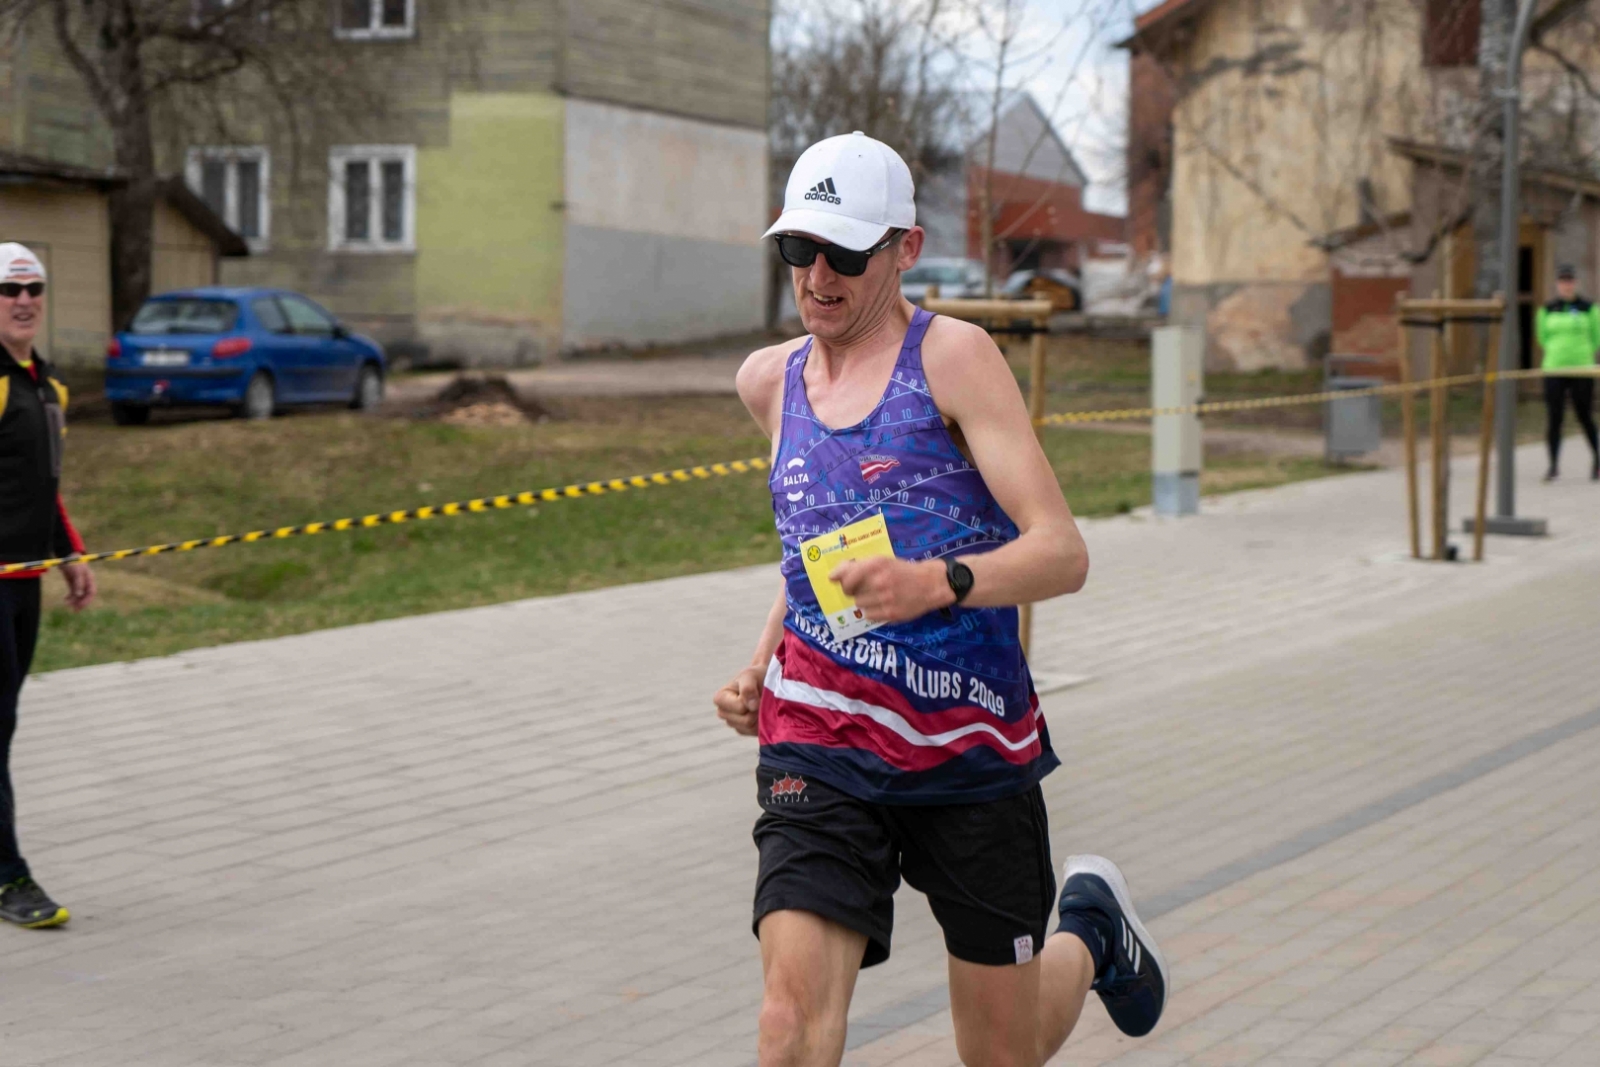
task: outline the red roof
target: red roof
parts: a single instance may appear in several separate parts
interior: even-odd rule
[[[1133,35],[1118,43],[1118,47],[1130,48],[1139,43],[1140,39],[1156,31],[1170,28],[1183,18],[1195,16],[1209,0],[1163,0],[1159,4],[1135,18]]]

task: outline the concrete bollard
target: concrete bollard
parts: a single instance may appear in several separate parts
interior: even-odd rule
[[[1153,506],[1157,515],[1189,515],[1198,513],[1202,462],[1201,428],[1198,414],[1155,415],[1152,430]],[[1204,334],[1194,327],[1166,326],[1154,329],[1152,339],[1152,406],[1159,409],[1199,404],[1203,391]]]

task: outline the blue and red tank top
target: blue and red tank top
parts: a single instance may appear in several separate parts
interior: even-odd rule
[[[910,560],[981,554],[1016,539],[1019,531],[952,438],[931,395],[922,366],[921,345],[933,315],[916,310],[887,387],[873,412],[854,426],[830,430],[810,408],[803,374],[812,346],[811,338],[787,359],[781,430],[769,486],[782,545],[787,607],[784,636],[768,668],[758,722],[763,765],[816,778],[861,800],[894,804],[977,803],[1022,792],[1058,766],[1019,641],[1017,609],[954,607],[838,642],[824,619],[799,554],[800,542],[882,512],[896,556]]]

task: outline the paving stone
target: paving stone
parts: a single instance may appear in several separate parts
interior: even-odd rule
[[[142,1066],[642,1064],[749,1067],[762,974],[750,923],[754,749],[711,715],[708,695],[743,663],[777,583],[764,567],[387,622],[40,676],[26,687],[15,759],[24,839],[39,877],[75,911],[73,925],[52,934],[0,929],[0,1065]],[[1084,523],[1094,563],[1086,591],[1038,610],[1035,649],[1040,672],[1090,674],[1093,682],[1042,699],[1065,768],[1044,783],[1056,852],[1105,851],[1123,864],[1141,901],[1167,901],[1153,925],[1176,972],[1167,1019],[1150,1039],[1125,1039],[1094,1002],[1056,1064],[1572,1063],[1600,1028],[1600,790],[1600,725],[1471,769],[1600,707],[1592,665],[1600,540],[1590,533],[1600,492],[1584,482],[1537,485],[1538,452],[1524,450],[1522,504],[1555,530],[1543,541],[1492,539],[1484,566],[1405,562],[1401,481],[1394,472],[1354,475],[1207,501],[1205,514],[1183,522],[1138,515]],[[941,937],[922,899],[902,891],[892,959],[862,976],[852,1014],[860,1032],[883,1035],[848,1052],[851,1067],[955,1065]]]

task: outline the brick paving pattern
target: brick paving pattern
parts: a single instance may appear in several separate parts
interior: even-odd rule
[[[36,677],[25,692],[16,763],[24,840],[40,879],[75,912],[64,931],[0,930],[0,1066],[751,1065],[760,971],[749,923],[755,749],[714,720],[708,695],[744,659],[777,583],[770,567],[388,622]],[[1486,566],[1407,562],[1397,474],[1358,474],[1208,502],[1201,518],[1166,522],[1139,515],[1085,524],[1094,564],[1086,592],[1040,609],[1036,659],[1043,674],[1093,680],[1043,697],[1064,768],[1046,782],[1056,852],[1102,850],[1122,863],[1177,974],[1166,1020],[1150,1039],[1122,1039],[1095,1005],[1055,1064],[1594,1064],[1600,1044],[1600,669],[1596,668],[1600,487],[1575,480],[1540,487],[1535,452],[1522,453],[1522,511],[1552,520],[1547,541],[1492,540]],[[852,1017],[850,1065],[954,1065],[941,940],[923,901],[904,892],[892,960],[862,976]]]

